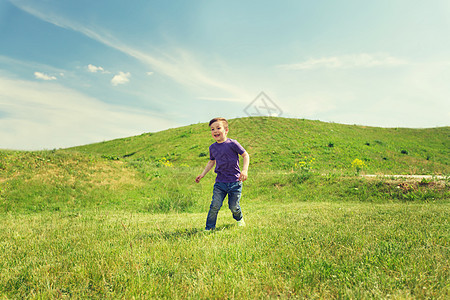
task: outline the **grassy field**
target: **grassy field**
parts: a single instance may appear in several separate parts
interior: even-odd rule
[[[0,298],[209,298],[231,299],[274,298],[390,298],[445,299],[450,297],[449,255],[450,231],[449,220],[450,128],[417,129],[361,127],[305,120],[274,118],[246,118],[231,121],[230,137],[238,139],[251,155],[250,178],[244,185],[242,205],[247,227],[237,227],[225,203],[219,215],[217,231],[203,232],[215,176],[209,174],[199,185],[193,182],[208,160],[207,149],[212,140],[206,124],[197,124],[165,131],[68,149],[32,152],[0,151]],[[358,174],[426,174],[447,176],[445,180],[429,179],[416,181],[386,177],[364,179]],[[363,163],[357,170],[356,158]]]
[[[71,296],[75,298],[130,298],[134,296],[153,298],[274,298],[278,297],[319,298],[448,298],[449,208],[446,204],[387,203],[379,204],[359,203],[305,202],[279,204],[265,203],[244,206],[248,227],[235,227],[228,212],[221,210],[217,231],[208,234],[201,230],[205,217],[204,213],[149,214],[99,210],[91,210],[75,213],[8,214],[1,218],[1,258],[0,289],[5,297],[50,297]]]

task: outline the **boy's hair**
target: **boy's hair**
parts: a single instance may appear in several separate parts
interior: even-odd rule
[[[225,128],[227,129],[228,127],[228,122],[225,118],[219,117],[217,118],[213,118],[215,119],[210,120],[209,125],[210,126],[214,123],[220,121],[218,122],[222,122],[223,123]]]

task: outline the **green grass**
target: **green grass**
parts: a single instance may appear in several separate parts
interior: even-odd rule
[[[449,173],[450,127],[426,129],[380,128],[344,125],[305,120],[274,118],[246,118],[231,120],[229,137],[238,139],[251,155],[249,178],[244,184],[242,205],[247,227],[238,229],[225,203],[219,214],[217,231],[205,233],[203,229],[212,193],[214,174],[209,174],[197,185],[193,180],[203,169],[208,159],[208,146],[212,143],[207,124],[197,124],[155,133],[67,149],[31,152],[0,150],[0,298],[182,298],[236,298],[243,299],[266,298],[429,298],[444,299],[449,297]],[[431,179],[417,181],[381,177],[369,179],[358,176],[352,162],[357,158],[364,162],[362,174],[426,174],[447,176],[445,180]]]
[[[395,203],[373,204],[356,202],[336,203],[327,202],[278,204],[265,202],[252,205],[244,204],[248,226],[243,229],[234,225],[228,211],[221,211],[217,231],[205,234],[201,229],[205,217],[204,213],[157,214],[114,212],[107,210],[90,210],[77,213],[45,213],[29,215],[6,215],[1,219],[0,288],[4,296],[14,298],[30,297],[47,298],[70,296],[77,298],[130,298],[134,296],[153,298],[237,298],[241,299],[286,297],[303,298],[445,298],[449,296],[448,284],[449,206],[441,204],[414,204]]]
[[[229,137],[236,139],[244,146],[251,155],[252,169],[270,170],[277,169],[291,170],[298,161],[315,158],[315,168],[324,172],[354,172],[350,165],[355,158],[363,160],[368,167],[363,171],[368,173],[397,174],[419,174],[446,175],[450,174],[450,127],[423,129],[395,128],[382,128],[340,124],[306,120],[279,118],[257,117],[259,118],[243,118],[230,120]],[[72,148],[74,150],[89,154],[97,154],[126,161],[145,160],[156,161],[164,157],[177,165],[202,166],[208,158],[208,147],[213,141],[209,133],[209,128],[206,122],[159,132]],[[404,149],[408,154],[401,153]]]

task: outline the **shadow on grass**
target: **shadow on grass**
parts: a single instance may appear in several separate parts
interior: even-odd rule
[[[216,228],[215,230],[207,231],[203,229],[196,228],[184,229],[178,229],[174,231],[161,231],[156,233],[144,234],[137,237],[139,239],[161,240],[159,239],[168,240],[189,239],[199,235],[210,234],[214,234],[221,231],[228,230],[236,226],[235,224],[228,224]]]

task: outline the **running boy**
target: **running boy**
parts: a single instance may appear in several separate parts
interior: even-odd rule
[[[209,123],[212,136],[216,142],[209,147],[210,159],[202,173],[194,180],[198,183],[216,164],[215,172],[217,175],[211,203],[206,222],[206,226],[205,230],[211,230],[215,229],[218,213],[227,194],[228,196],[228,204],[234,218],[239,226],[245,226],[242,212],[239,204],[242,190],[242,182],[248,178],[249,155],[243,147],[235,140],[227,138],[228,130],[228,121],[224,118],[214,118]],[[239,166],[239,155],[243,156],[243,167],[241,172]]]

